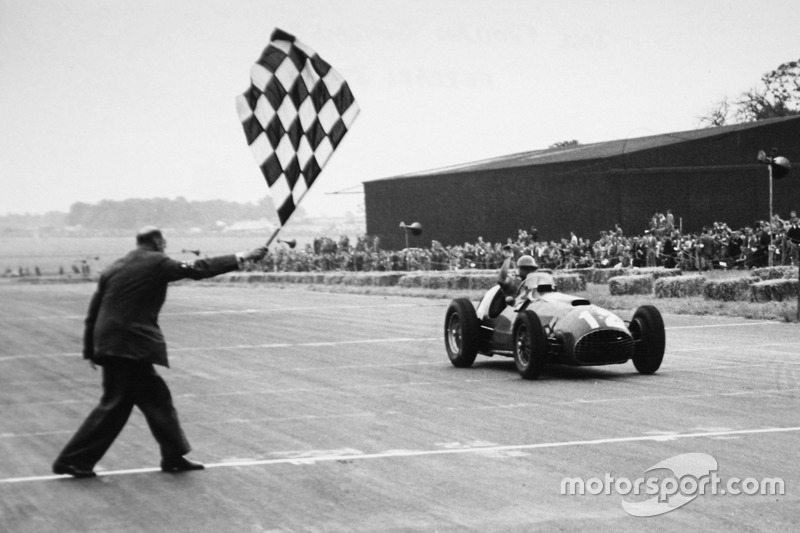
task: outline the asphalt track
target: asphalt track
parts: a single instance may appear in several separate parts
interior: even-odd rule
[[[472,369],[453,369],[445,355],[441,331],[447,300],[341,294],[254,286],[180,285],[172,287],[161,321],[170,346],[172,369],[162,371],[171,388],[185,429],[195,449],[190,457],[208,464],[206,471],[175,475],[158,472],[158,449],[138,411],[97,468],[100,477],[84,481],[50,475],[50,463],[99,398],[100,376],[80,359],[82,321],[93,288],[92,284],[35,286],[0,284],[0,532],[166,531],[562,531],[581,530],[619,531],[664,530],[797,531],[800,527],[800,468],[797,463],[800,330],[796,325],[725,318],[666,315],[667,351],[662,369],[654,376],[639,376],[631,364],[589,368],[549,367],[540,381],[521,381],[510,359],[480,357]],[[649,517],[632,517],[622,508],[622,500],[644,500],[616,493],[565,495],[560,492],[563,478],[642,478],[652,465],[685,453],[705,453],[716,458],[720,478],[782,478],[784,495],[704,494],[667,513]]]

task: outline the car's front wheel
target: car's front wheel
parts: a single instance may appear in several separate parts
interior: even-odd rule
[[[658,370],[663,360],[665,348],[665,331],[662,316],[656,307],[649,305],[644,305],[636,309],[630,324],[631,332],[636,342],[633,363],[638,372],[642,374],[653,374]]]
[[[460,368],[466,368],[472,365],[478,353],[478,339],[480,323],[473,305],[468,298],[460,298],[452,301],[446,313],[444,329],[444,337],[447,354],[453,366]]]
[[[542,371],[546,360],[547,346],[546,336],[539,317],[534,311],[526,310],[519,314],[514,326],[514,358],[517,370],[524,379],[536,379]]]

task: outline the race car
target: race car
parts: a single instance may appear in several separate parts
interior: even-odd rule
[[[487,291],[476,308],[468,298],[458,298],[451,302],[446,313],[444,328],[444,338],[448,357],[454,366],[464,368],[472,366],[478,354],[513,357],[519,374],[526,379],[536,379],[546,364],[555,363],[578,366],[621,364],[631,360],[640,374],[654,374],[662,363],[665,347],[665,332],[662,316],[656,307],[649,305],[638,306],[630,321],[625,321],[613,313],[590,303],[587,299],[558,293],[552,273],[537,271],[528,275],[520,285],[516,297],[506,295],[498,284]]]

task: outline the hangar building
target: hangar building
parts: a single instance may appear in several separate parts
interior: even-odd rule
[[[800,210],[800,115],[742,124],[520,153],[451,167],[364,182],[367,234],[378,236],[383,249],[403,249],[406,236],[398,224],[418,222],[424,227],[422,236],[409,236],[409,246],[429,246],[432,239],[447,245],[475,242],[480,235],[488,242],[504,242],[522,229],[537,228],[539,239],[553,240],[568,237],[570,231],[596,241],[600,230],[609,230],[618,222],[626,234],[642,234],[654,212],[670,209],[685,231],[693,232],[720,220],[735,229],[769,217],[769,167],[756,161],[759,150],[770,151],[774,147],[797,166],[786,178],[773,180],[773,212],[787,218],[791,209]]]

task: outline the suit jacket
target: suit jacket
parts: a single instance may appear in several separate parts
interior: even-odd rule
[[[188,262],[179,262],[160,252],[137,248],[112,264],[102,272],[97,289],[91,300],[85,324],[83,357],[100,364],[108,358],[126,358],[168,367],[166,344],[158,323],[158,316],[166,297],[168,282],[184,279],[200,279],[212,277],[239,268],[235,254]]]

